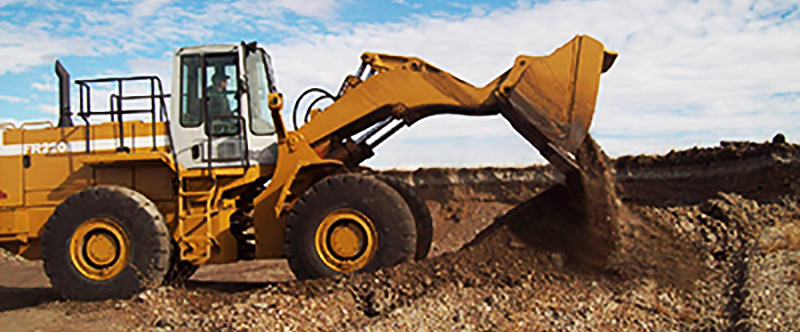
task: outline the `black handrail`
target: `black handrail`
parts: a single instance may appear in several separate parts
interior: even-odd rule
[[[94,115],[109,115],[112,122],[118,122],[119,130],[119,143],[118,152],[130,152],[129,148],[124,145],[124,127],[123,114],[147,113],[151,114],[151,125],[153,150],[157,150],[156,114],[157,110],[156,99],[160,101],[158,106],[162,107],[159,113],[161,120],[167,119],[165,98],[171,97],[163,92],[163,86],[160,78],[156,76],[132,76],[130,77],[112,77],[82,80],[75,80],[80,89],[80,110],[77,114],[85,123],[86,154],[91,153],[91,138],[89,118]],[[109,111],[93,111],[91,103],[91,84],[115,83],[117,92],[109,97]],[[150,94],[126,96],[123,88],[124,82],[134,82],[136,81],[148,81],[150,85]],[[123,100],[144,100],[151,99],[150,109],[123,109]],[[171,134],[168,133],[170,140],[170,148],[173,153],[173,159],[175,159],[174,150]]]
[[[217,182],[213,174],[212,162],[213,158],[212,131],[211,119],[207,103],[207,89],[205,84],[201,84],[201,94],[203,102],[201,104],[201,115],[203,122],[205,134],[208,138],[207,143],[207,169],[209,180],[214,184]],[[200,68],[206,68],[206,59],[204,54],[201,54],[199,59],[200,61]],[[200,82],[207,82],[207,74],[206,70],[201,70]]]

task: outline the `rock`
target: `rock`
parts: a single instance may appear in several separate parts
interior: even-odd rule
[[[549,258],[552,264],[559,270],[563,269],[565,265],[566,257],[563,253],[558,252],[554,252],[549,255]]]
[[[779,133],[775,135],[772,140],[772,144],[786,144],[786,138],[784,134],[780,133]]]
[[[424,274],[422,281],[423,285],[425,285],[427,287],[431,285],[432,285],[433,281],[429,276],[425,275]]]
[[[166,314],[158,317],[153,321],[152,326],[159,328],[165,328],[169,330],[170,330],[175,327],[176,323],[176,320],[174,316],[170,314]]]
[[[261,310],[265,310],[269,308],[269,305],[265,303],[252,303],[251,306],[255,309]]]
[[[513,238],[509,243],[509,247],[513,249],[522,249],[526,247],[525,243],[522,242],[515,238]]]

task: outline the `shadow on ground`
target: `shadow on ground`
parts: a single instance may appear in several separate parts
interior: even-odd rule
[[[276,285],[276,282],[252,282],[230,281],[201,281],[189,280],[182,286],[188,290],[211,290],[228,293],[234,293],[264,288],[271,285]]]
[[[54,301],[59,299],[57,292],[51,288],[17,288],[0,286],[0,312],[37,306],[41,304]]]

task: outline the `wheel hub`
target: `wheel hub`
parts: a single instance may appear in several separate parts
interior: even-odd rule
[[[351,259],[355,257],[362,251],[366,236],[360,226],[349,220],[344,220],[333,227],[330,239],[330,245],[332,250],[335,255],[345,259]]]
[[[122,271],[128,263],[129,243],[124,231],[116,222],[105,218],[93,218],[80,225],[73,234],[70,244],[70,255],[74,266],[85,277],[95,280],[107,280],[112,278]]]
[[[118,243],[112,235],[106,232],[96,232],[90,236],[86,244],[86,249],[89,262],[99,266],[104,266],[110,264],[117,257],[119,248]]]
[[[338,272],[345,273],[353,272],[365,266],[372,258],[377,250],[377,234],[372,221],[360,212],[352,209],[339,209],[329,214],[322,222],[317,230],[316,239],[316,247],[322,261],[329,267]]]

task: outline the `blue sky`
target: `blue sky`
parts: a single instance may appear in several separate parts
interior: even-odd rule
[[[53,61],[60,58],[75,79],[111,75],[156,74],[166,78],[171,74],[170,53],[179,46],[256,40],[265,45],[273,56],[279,87],[289,100],[311,85],[335,90],[344,76],[353,71],[363,50],[419,56],[473,84],[483,85],[508,68],[517,54],[544,55],[580,33],[590,34],[621,54],[614,68],[603,77],[592,133],[611,155],[666,152],[671,149],[715,145],[721,140],[766,140],[781,131],[793,142],[800,134],[800,24],[797,3],[779,0],[717,0],[679,1],[675,0],[466,1],[245,0],[225,1],[117,0],[101,1],[0,0],[0,122],[54,119],[56,99]],[[502,119],[444,116],[425,120],[402,132],[380,147],[370,165],[378,167],[525,165],[542,160]]]

